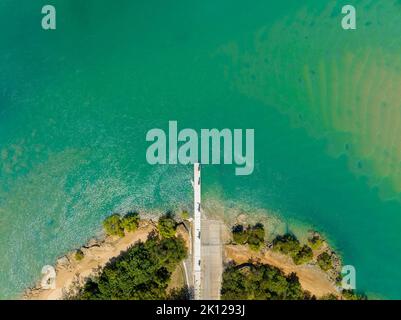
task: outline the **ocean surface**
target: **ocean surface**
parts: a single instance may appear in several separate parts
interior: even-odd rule
[[[41,7],[47,3],[36,0],[1,0],[0,8],[0,298],[12,298],[37,280],[44,265],[53,264],[59,256],[99,234],[102,220],[112,212],[160,212],[192,207],[191,167],[179,165],[150,166],[146,161],[146,131],[158,127],[167,130],[169,120],[177,120],[179,128],[255,128],[255,172],[249,176],[235,176],[233,165],[205,166],[203,170],[203,199],[205,203],[217,201],[227,208],[244,208],[248,212],[262,209],[279,217],[291,232],[303,224],[322,232],[343,257],[345,263],[355,266],[357,273],[357,288],[375,297],[401,299],[401,2],[394,0],[353,0],[357,10],[357,30],[345,31],[341,28],[341,1],[258,0],[245,2],[237,0],[204,1],[120,0],[53,0],[57,13],[57,30],[48,32],[41,29]]]

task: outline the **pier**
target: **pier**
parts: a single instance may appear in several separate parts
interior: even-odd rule
[[[221,221],[208,219],[202,211],[201,200],[201,168],[199,163],[194,164],[194,179],[192,183],[194,191],[194,215],[192,233],[192,257],[193,297],[196,300],[219,300],[221,287],[223,267],[223,245],[221,236],[223,226]]]
[[[195,300],[201,300],[201,272],[202,274],[201,265],[201,168],[199,162],[194,165],[194,179],[193,183],[194,195],[194,211],[193,234],[192,238],[193,244],[193,259],[194,297]]]

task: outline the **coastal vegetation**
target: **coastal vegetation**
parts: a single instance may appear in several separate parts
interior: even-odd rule
[[[83,251],[79,249],[79,250],[76,251],[74,256],[77,261],[81,261],[84,257],[84,255]]]
[[[317,263],[319,266],[323,271],[327,271],[333,268],[333,264],[331,255],[327,252],[324,252],[318,256],[317,259]]]
[[[230,265],[224,270],[221,294],[222,299],[231,300],[298,300],[311,299],[311,295],[307,292],[303,290],[295,273],[286,276],[280,269],[266,264],[256,264],[249,263],[242,265]]]
[[[181,261],[186,257],[187,253],[184,240],[180,237],[161,238],[156,234],[152,234],[145,243],[140,242],[131,247],[125,252],[105,266],[98,275],[92,277],[80,288],[75,289],[74,294],[68,296],[67,299],[88,300],[135,300],[166,299],[170,298],[167,289],[172,273]],[[183,296],[183,290],[174,291],[174,296]]]
[[[105,219],[103,222],[103,226],[105,231],[107,235],[114,236],[118,236],[123,237],[124,235],[124,229],[121,223],[121,218],[119,214],[113,214]]]
[[[310,237],[308,239],[308,245],[314,250],[319,250],[322,246],[324,242],[323,238],[319,235],[319,234],[315,233]]]
[[[183,210],[180,215],[181,219],[184,220],[188,220],[190,216],[188,211],[187,210]]]
[[[122,228],[127,232],[133,232],[138,228],[140,217],[139,219],[139,214],[135,212],[132,212],[128,213],[122,218],[121,223]]]
[[[320,298],[319,300],[367,300],[367,296],[364,294],[358,293],[354,290],[343,290],[340,296],[338,296],[331,294],[326,295]]]
[[[240,245],[248,244],[251,249],[255,251],[259,250],[264,245],[265,241],[265,230],[263,224],[258,223],[253,226],[249,225],[246,229],[243,225],[237,224],[232,228],[233,240],[236,244],[242,244]]]
[[[318,266],[327,274],[335,278],[337,274],[336,280],[339,286],[341,286],[340,262],[334,253],[328,248],[322,249],[325,240],[317,233],[315,231],[312,236],[308,240],[308,245],[302,245],[294,235],[290,234],[286,234],[282,236],[277,236],[273,242],[273,250],[290,256],[295,264],[299,265],[300,264],[311,262],[314,258],[313,251],[316,250],[318,254],[315,261]],[[322,300],[336,300],[340,299],[347,300],[366,300],[367,296],[363,294],[359,293],[354,290],[342,290],[340,295],[329,294],[320,298]]]
[[[159,218],[157,227],[160,234],[162,238],[171,238],[175,236],[177,227],[177,222],[176,222],[172,213],[167,213]]]
[[[187,255],[186,244],[182,237],[176,237],[177,223],[171,213],[167,213],[159,218],[156,230],[148,235],[146,242],[139,242],[132,246],[108,263],[104,268],[100,269],[82,285],[76,284],[65,297],[66,299],[81,300],[125,300],[170,299],[175,300],[188,298],[189,294],[188,289],[180,287],[169,290],[169,286],[173,272]],[[122,217],[118,214],[113,214],[104,220],[103,226],[107,235],[124,237],[125,232],[133,232],[137,230],[140,220],[138,213],[131,212]],[[74,255],[77,261],[83,260],[84,255],[83,250],[77,250]]]
[[[294,263],[298,265],[310,262],[313,258],[313,252],[311,248],[307,245],[301,245],[298,239],[294,235],[290,234],[284,234],[286,235],[276,237],[273,242],[273,250],[287,255],[291,256]]]
[[[367,300],[367,296],[365,294],[359,293],[354,290],[343,290],[342,293],[342,297],[346,300]]]
[[[304,264],[310,262],[313,258],[313,253],[312,249],[308,246],[306,245],[302,245],[296,254],[295,251],[291,256],[295,264],[300,265],[300,264]]]
[[[134,212],[128,212],[123,218],[118,214],[114,214],[106,218],[103,222],[103,226],[105,231],[107,235],[124,237],[125,232],[133,232],[137,229],[139,222],[140,218],[138,213]]]
[[[156,230],[148,235],[146,242],[139,242],[132,246],[115,258],[109,261],[107,265],[99,270],[82,285],[75,284],[64,298],[76,300],[94,300],[167,299],[188,299],[188,288],[175,288],[170,291],[168,287],[173,273],[187,254],[186,244],[182,237],[175,237],[177,224],[171,212],[159,218]],[[106,218],[103,222],[103,227],[106,235],[124,237],[126,232],[133,232],[138,229],[140,218],[138,213],[130,212],[122,217],[118,214],[114,214]],[[73,255],[78,262],[84,258],[84,252],[79,249]]]

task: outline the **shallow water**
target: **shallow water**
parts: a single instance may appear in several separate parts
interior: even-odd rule
[[[255,172],[249,177],[235,177],[233,166],[206,166],[203,172],[204,201],[224,203],[229,213],[231,207],[267,209],[286,221],[290,230],[298,230],[300,225],[309,225],[323,232],[344,257],[345,262],[357,267],[357,289],[391,298],[401,298],[401,237],[400,166],[401,160],[399,87],[401,83],[401,43],[396,41],[401,31],[401,4],[396,1],[354,1],[361,13],[357,31],[345,32],[340,28],[339,8],[334,1],[267,1],[203,1],[199,3],[188,1],[121,1],[89,0],[83,2],[60,0],[54,2],[58,12],[57,31],[45,32],[40,29],[40,6],[28,0],[18,2],[7,0],[0,5],[0,65],[0,182],[0,298],[13,297],[37,279],[44,264],[51,264],[64,252],[80,245],[99,232],[102,219],[112,212],[132,210],[160,211],[191,206],[191,168],[183,166],[151,166],[146,163],[146,131],[156,127],[167,129],[168,120],[177,120],[180,128],[255,128]]]

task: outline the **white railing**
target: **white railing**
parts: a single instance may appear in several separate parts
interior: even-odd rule
[[[194,214],[193,241],[193,265],[194,287],[194,296],[195,300],[201,300],[201,178],[201,171],[200,164],[196,163],[194,166],[194,178],[193,182],[194,194]]]

